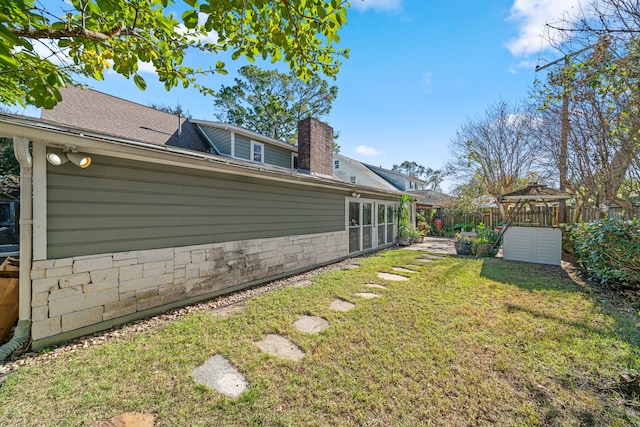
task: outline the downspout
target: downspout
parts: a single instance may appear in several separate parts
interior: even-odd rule
[[[32,208],[32,159],[29,148],[29,140],[22,137],[13,137],[14,155],[21,166],[20,179],[20,230],[19,234],[20,244],[19,296],[19,319],[12,339],[0,348],[0,363],[4,361],[14,351],[29,340],[31,324],[31,277],[33,223]]]

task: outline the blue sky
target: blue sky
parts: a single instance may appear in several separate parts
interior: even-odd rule
[[[436,169],[443,167],[449,155],[448,144],[460,125],[473,116],[483,113],[486,107],[502,98],[508,101],[518,101],[526,98],[535,77],[534,67],[554,57],[541,36],[545,31],[545,23],[557,21],[563,10],[574,6],[580,0],[469,0],[463,1],[441,0],[352,0],[347,25],[341,30],[341,47],[351,48],[350,59],[345,60],[335,83],[340,89],[330,115],[324,119],[340,133],[341,154],[387,168],[408,160]],[[95,89],[143,104],[162,103],[174,105],[178,102],[190,111],[194,118],[215,120],[212,99],[192,90],[175,89],[167,93],[150,72],[144,75],[148,83],[147,91],[139,91],[133,82],[112,73],[102,82],[87,82]],[[209,77],[208,84],[213,88],[233,84],[234,70],[247,63],[227,61],[232,72],[227,76]],[[219,58],[200,56],[192,60],[207,65]],[[263,68],[273,68],[272,64],[265,64]]]

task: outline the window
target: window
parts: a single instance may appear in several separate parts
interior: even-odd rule
[[[299,168],[298,159],[298,154],[294,153],[292,153],[291,158],[291,168],[295,170],[296,170]]]
[[[340,160],[334,160],[334,169],[339,169],[340,166],[339,161]]]
[[[251,141],[251,160],[255,161],[256,162],[264,163],[264,144],[253,141]]]
[[[356,182],[356,176],[350,176],[350,183],[355,184]]]

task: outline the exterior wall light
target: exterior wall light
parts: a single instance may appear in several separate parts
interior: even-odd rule
[[[65,152],[57,150],[52,150],[47,153],[46,157],[48,162],[55,166],[59,166],[66,163],[70,161],[77,166],[81,168],[86,168],[91,165],[91,157],[87,155],[82,153],[72,152]]]

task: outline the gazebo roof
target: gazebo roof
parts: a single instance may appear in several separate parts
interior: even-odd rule
[[[528,185],[525,188],[508,193],[501,196],[500,202],[519,201],[536,201],[541,202],[563,200],[570,199],[574,196],[572,194],[561,190],[550,188],[542,184],[533,183]]]

